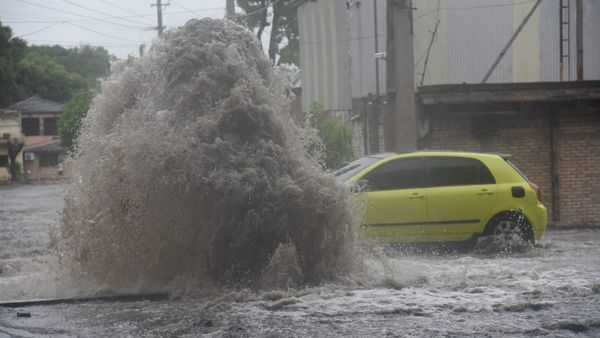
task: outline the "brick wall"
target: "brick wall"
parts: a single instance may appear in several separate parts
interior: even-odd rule
[[[573,113],[560,115],[557,122],[556,136],[557,142],[560,203],[560,225],[600,225],[600,113]]]
[[[600,226],[600,137],[600,113],[562,113],[558,115],[554,135],[556,147],[556,168],[559,180],[558,195],[558,203],[559,218],[553,221],[553,199],[551,173],[551,114],[534,114],[523,112],[499,114],[485,113],[457,114],[434,113],[429,116],[430,132],[422,144],[424,148],[508,153],[512,155],[512,160],[530,179],[541,187],[543,193],[542,202],[548,207],[550,223],[555,226],[571,226],[575,225]]]

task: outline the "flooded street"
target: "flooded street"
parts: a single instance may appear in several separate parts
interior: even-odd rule
[[[122,302],[93,301],[75,304],[64,304],[15,308],[0,308],[0,337],[11,336],[27,337],[40,336],[200,336],[417,336],[540,336],[559,337],[600,336],[600,231],[589,230],[549,231],[535,248],[523,254],[504,255],[452,254],[447,255],[388,253],[387,258],[366,258],[373,283],[344,282],[296,290],[261,292],[209,292],[209,296],[175,294],[170,300]],[[0,300],[7,301],[74,295],[83,296],[98,294],[98,289],[70,289],[68,278],[47,267],[57,263],[48,252],[49,232],[57,228],[65,185],[29,185],[0,188]],[[28,314],[32,317],[17,317],[18,313]]]

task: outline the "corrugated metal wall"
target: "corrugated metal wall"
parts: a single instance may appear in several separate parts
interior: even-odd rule
[[[303,110],[310,102],[318,100],[331,110],[348,110],[351,104],[350,97],[365,97],[375,92],[374,23],[373,1],[377,1],[379,51],[386,51],[386,22],[385,0],[318,0],[305,2],[299,6],[300,48],[303,88]],[[419,84],[427,50],[437,18],[441,21],[431,49],[424,85],[440,84],[479,83],[536,0],[413,0],[414,36],[415,84]],[[559,81],[559,0],[544,0],[489,79],[488,83]],[[600,80],[600,0],[584,0],[584,79],[589,80]],[[575,79],[576,69],[575,0],[571,0],[571,79]],[[380,92],[385,94],[385,60],[380,60]],[[335,97],[334,91],[340,91]]]
[[[485,1],[477,0],[456,0],[449,3],[453,10],[447,10],[449,48],[448,53],[449,76],[448,83],[479,83],[483,78],[506,43],[510,39],[512,32],[512,6],[498,6],[512,3],[512,0],[489,0]],[[510,55],[507,55],[500,63],[487,82],[510,82],[512,78],[512,64]],[[497,7],[481,7],[483,1],[485,5]]]
[[[540,81],[560,81],[559,65],[560,63],[559,48],[559,41],[560,37],[559,30],[559,10],[560,2],[558,0],[554,1],[543,1],[537,10],[540,11],[540,49],[539,53],[540,63]]]
[[[311,103],[316,101],[322,104],[326,110],[351,110],[351,101],[349,39],[348,19],[346,12],[346,5],[344,1],[308,1],[298,7],[298,20],[300,39],[300,63],[302,74],[302,85],[303,89],[302,102],[302,110],[307,111]]]
[[[600,1],[596,0],[583,0],[584,6],[583,22],[584,22],[583,32],[584,42],[583,40],[584,52],[584,80],[596,80],[600,79]]]
[[[360,1],[348,1],[348,17],[350,29],[350,54],[352,85],[352,97],[363,97],[376,92],[376,86],[375,63],[379,62],[379,75],[380,93],[385,93],[385,61],[381,59],[377,61],[374,56],[375,50],[375,19],[374,2],[377,0],[362,0]],[[378,24],[377,29],[378,47],[378,51],[383,52],[386,50],[386,1],[379,0],[377,3],[377,18]]]

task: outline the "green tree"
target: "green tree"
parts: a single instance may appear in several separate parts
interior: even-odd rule
[[[321,104],[317,102],[313,102],[310,106],[307,118],[307,123],[310,128],[315,128],[322,145],[309,145],[309,152],[314,153],[314,149],[322,148],[323,153],[317,155],[320,161],[326,169],[335,169],[341,166],[345,163],[354,158],[352,143],[352,134],[351,130],[335,119],[324,112]]]
[[[10,27],[4,26],[0,23],[0,108],[8,106],[24,96],[24,88],[19,82],[19,76],[16,65],[22,59],[26,52],[26,42],[20,39],[12,37],[12,31]]]
[[[39,95],[44,98],[60,102],[66,102],[74,93],[87,87],[87,82],[84,78],[77,74],[68,72],[64,66],[53,61],[50,57],[31,52],[26,55],[17,65],[21,82],[25,89],[26,95]]]
[[[62,115],[59,121],[59,134],[61,138],[62,145],[68,148],[72,148],[79,134],[83,118],[86,116],[91,104],[91,101],[94,95],[88,90],[82,90],[73,95],[73,96],[64,106]]]
[[[262,35],[266,27],[271,26],[268,54],[272,61],[279,64],[284,63],[290,63],[298,65],[298,56],[299,44],[298,39],[297,6],[293,5],[294,0],[237,0],[238,5],[243,9],[246,14],[240,15],[237,20],[256,33],[258,39],[262,41]]]
[[[78,74],[89,81],[93,84],[97,79],[107,77],[110,72],[110,64],[111,56],[105,48],[87,45],[83,45],[79,47],[67,49],[58,45],[52,46],[30,46],[28,50],[50,58],[55,62],[64,66],[67,71]]]

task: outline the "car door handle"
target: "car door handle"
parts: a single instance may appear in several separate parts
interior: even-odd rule
[[[488,191],[487,189],[483,189],[477,194],[481,196],[486,195],[492,195],[495,193],[491,191]]]
[[[425,196],[418,193],[414,193],[408,198],[411,199],[421,199],[425,198]]]

